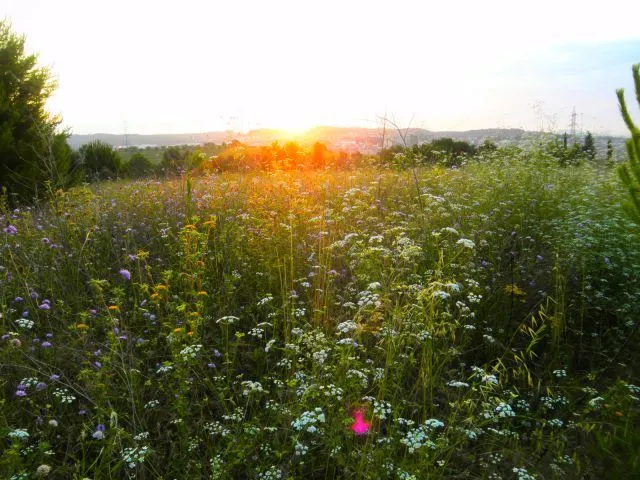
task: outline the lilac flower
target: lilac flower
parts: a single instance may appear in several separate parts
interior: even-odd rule
[[[45,334],[46,338],[50,338],[49,339],[53,337],[53,333],[49,333],[51,332]]]
[[[5,334],[0,337],[2,341],[5,341],[9,339],[11,335]]]
[[[51,308],[49,303],[42,303],[39,307],[40,310],[44,310],[47,311]]]
[[[36,299],[40,296],[39,295],[35,290],[31,290],[30,293],[30,298],[35,300]]]
[[[207,366],[212,369],[212,368],[216,368],[216,365],[213,363],[208,363]]]
[[[22,317],[23,318],[27,318],[29,314],[29,312],[28,311],[24,311],[24,313],[23,311],[21,315]]]
[[[35,387],[36,391],[41,391],[47,388],[47,384],[44,382],[38,382]]]
[[[49,348],[53,346],[51,342],[47,341],[43,342],[42,341],[41,347],[44,348]]]
[[[543,260],[543,256],[541,255],[537,255],[536,257],[536,261],[538,262],[542,262]]]
[[[52,374],[49,378],[50,381],[55,381],[59,379],[60,377],[60,375],[54,374]]]
[[[125,280],[129,281],[131,278],[131,274],[128,270],[124,269],[120,269],[119,273]]]
[[[24,299],[22,297],[18,296],[16,298],[15,296],[14,302],[18,303],[23,301]]]
[[[48,245],[50,242],[51,241],[47,238],[45,237],[41,239],[41,242],[46,245]]]
[[[84,409],[80,409],[78,412],[78,415],[86,415],[87,413],[88,412]]]
[[[101,362],[97,361],[95,361],[91,364],[97,369],[100,369],[102,366]]]
[[[10,225],[2,230],[9,235],[14,235],[17,233],[17,229],[15,226],[11,225]]]
[[[104,433],[106,429],[105,425],[101,424],[98,424],[95,431],[93,432],[92,437],[97,440],[101,440],[105,438],[105,434]]]
[[[16,390],[15,395],[15,396],[20,397],[24,397],[28,394],[23,390]]]
[[[129,260],[133,262],[134,261],[136,261],[138,257],[137,256],[133,254],[129,254],[128,257]]]

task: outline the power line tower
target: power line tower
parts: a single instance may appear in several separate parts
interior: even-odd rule
[[[574,105],[571,116],[570,130],[573,141],[574,145],[576,141],[576,135],[577,119],[577,115],[576,110]]]

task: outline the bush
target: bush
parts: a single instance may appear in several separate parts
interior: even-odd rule
[[[97,140],[84,145],[79,150],[81,162],[87,179],[92,181],[103,180],[117,177],[120,172],[121,164],[121,160],[118,154],[110,144]]]

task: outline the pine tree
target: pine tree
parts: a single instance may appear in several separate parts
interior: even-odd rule
[[[631,139],[627,140],[626,144],[629,162],[620,166],[619,173],[621,178],[628,190],[628,199],[623,205],[624,209],[635,223],[640,226],[640,129],[634,124],[628,111],[624,96],[624,89],[618,89],[616,92],[619,102],[621,114],[627,126],[631,133]],[[632,73],[634,81],[637,100],[640,106],[640,63],[632,66]]]
[[[595,160],[596,152],[593,135],[588,131],[585,137],[583,149],[582,149],[585,154],[586,158],[591,161]]]
[[[50,115],[46,109],[46,102],[56,88],[50,70],[37,66],[37,55],[25,53],[25,38],[12,32],[9,21],[0,21],[0,187],[7,189],[13,199],[27,200],[46,190],[45,183],[49,182],[49,188],[56,189],[67,185],[74,180],[74,168],[71,150],[67,143],[68,134],[59,129],[60,118]]]

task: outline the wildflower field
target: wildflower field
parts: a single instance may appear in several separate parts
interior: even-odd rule
[[[382,479],[481,479],[640,478],[638,323],[640,319],[640,234],[619,207],[624,194],[614,169],[588,164],[563,168],[542,153],[503,149],[459,168],[434,167],[400,171],[378,168],[206,175],[165,181],[111,182],[58,192],[37,206],[0,210],[0,479],[236,479],[353,478]]]

